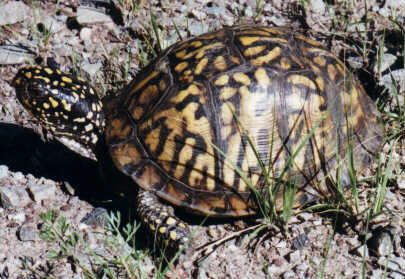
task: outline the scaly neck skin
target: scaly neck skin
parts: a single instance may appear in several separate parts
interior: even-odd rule
[[[90,158],[94,159],[99,139],[104,136],[105,124],[105,116],[102,102],[93,89],[88,83],[81,79],[51,68],[35,66],[29,66],[20,70],[17,74],[13,82],[19,100],[22,104],[36,119],[45,129],[49,131],[61,142],[66,145],[71,149]]]

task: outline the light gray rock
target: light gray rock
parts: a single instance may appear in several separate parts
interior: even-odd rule
[[[398,58],[394,55],[387,53],[385,53],[382,57],[375,62],[373,67],[373,71],[378,73],[382,72],[386,70],[392,65],[394,64],[397,59]]]
[[[18,236],[21,241],[34,241],[37,239],[38,233],[37,228],[34,226],[30,224],[26,224],[28,225],[22,225],[19,230],[18,232]]]
[[[19,22],[24,21],[31,13],[31,9],[21,1],[10,1],[12,2],[8,2],[0,4],[0,26],[3,25],[13,24]]]
[[[92,77],[96,75],[97,72],[99,72],[102,65],[101,61],[97,61],[99,62],[93,64],[88,62],[89,61],[83,61],[83,63],[81,63],[81,69],[87,73]]]
[[[384,85],[386,87],[390,90],[393,88],[393,81],[394,79],[395,83],[399,85],[400,89],[402,88],[402,91],[405,87],[405,69],[398,69],[400,70],[395,70],[387,74],[382,77],[379,83],[380,85]]]
[[[79,7],[77,11],[77,20],[79,24],[84,25],[89,25],[101,23],[113,23],[111,17],[96,9],[91,8],[87,7]]]
[[[7,217],[10,221],[14,221],[14,222],[18,223],[22,224],[21,223],[25,222],[26,218],[26,215],[22,212],[18,212],[13,214],[8,214]]]
[[[42,24],[44,25],[46,29],[52,33],[55,33],[60,31],[66,26],[52,16],[47,16],[42,20]]]
[[[9,171],[7,166],[5,165],[0,165],[0,180],[7,177],[9,175]]]
[[[29,197],[29,196],[24,187],[20,186],[3,186],[1,187],[0,188],[0,197],[1,205],[5,208],[20,208],[25,206],[32,201]]]
[[[5,46],[0,46],[0,64],[3,65],[21,64],[27,62],[25,61],[33,60],[34,56],[34,55],[29,53],[24,49],[21,48],[17,46],[9,45],[3,45]]]
[[[55,195],[56,188],[55,185],[47,184],[41,184],[39,185],[33,185],[29,186],[29,190],[32,195],[34,200],[37,202],[39,201],[52,199]]]

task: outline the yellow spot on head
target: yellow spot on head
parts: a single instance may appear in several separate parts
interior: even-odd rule
[[[53,97],[49,97],[49,100],[53,108],[56,108],[59,104]]]
[[[176,240],[177,239],[177,235],[176,232],[172,231],[171,231],[169,235],[172,240]]]
[[[67,83],[71,83],[74,81],[72,79],[66,76],[62,76],[61,79],[63,81]]]
[[[173,217],[168,217],[166,221],[166,224],[169,225],[173,225],[177,222],[176,221]]]
[[[54,80],[53,83],[54,86],[58,86],[59,82],[58,80]]]
[[[49,74],[51,74],[49,75],[53,74],[53,70],[47,67],[43,69],[45,70],[44,71]]]

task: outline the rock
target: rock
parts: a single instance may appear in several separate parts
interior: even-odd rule
[[[95,76],[102,66],[102,65],[101,61],[97,61],[99,62],[93,64],[88,62],[89,61],[83,61],[83,63],[81,63],[81,69],[87,73],[88,73],[90,77],[91,77]]]
[[[42,21],[42,23],[47,30],[52,33],[55,33],[60,31],[65,27],[64,24],[63,24],[52,16],[46,16]]]
[[[361,246],[356,249],[355,248],[354,254],[355,254],[360,257],[363,258],[368,258],[369,256],[369,251],[367,245],[363,245]]]
[[[10,219],[8,220],[13,221],[20,224],[24,222],[25,222],[26,218],[26,216],[23,212],[19,212],[14,214],[9,214],[7,215],[7,219]]]
[[[389,269],[391,271],[400,271],[400,267],[401,268],[397,263],[393,261],[388,258],[384,257],[380,257],[378,260],[378,264],[385,268]]]
[[[82,28],[80,32],[80,39],[84,41],[91,41],[92,29],[90,28],[84,27],[86,28]]]
[[[24,21],[31,13],[31,9],[21,1],[11,1],[11,2],[0,4],[0,26],[3,25],[13,24],[19,22]]]
[[[405,176],[400,176],[397,180],[398,188],[401,190],[405,190]],[[1,180],[1,176],[0,174],[0,178]],[[0,172],[1,174],[1,169]]]
[[[288,255],[288,259],[289,263],[294,264],[296,264],[300,262],[301,254],[299,250],[295,250],[297,251],[292,252]]]
[[[98,226],[103,227],[106,223],[108,217],[108,213],[106,209],[101,207],[97,207],[91,212],[83,218],[80,222],[85,224],[89,226]]]
[[[113,24],[111,17],[96,9],[91,8],[87,7],[79,7],[77,11],[77,20],[80,25],[89,25],[101,23],[108,23]]]
[[[5,165],[0,165],[0,180],[4,178],[8,177],[9,173],[8,167]]]
[[[34,200],[38,202],[39,201],[45,200],[52,199],[55,195],[56,188],[55,185],[49,184],[41,184],[39,185],[33,185],[29,186],[29,191],[30,191],[32,195]]]
[[[35,226],[31,225],[22,225],[19,230],[18,232],[18,236],[21,241],[33,241],[37,239],[37,229]]]
[[[34,59],[34,55],[27,52],[27,50],[13,45],[2,45],[4,46],[0,46],[0,64],[2,65],[21,64]]]
[[[400,70],[395,70],[385,75],[380,79],[379,84],[384,86],[391,90],[394,88],[393,79],[397,85],[398,84],[400,88],[399,89],[401,90],[405,89],[405,69],[398,69]]]
[[[1,187],[0,188],[0,197],[1,205],[6,208],[21,208],[25,206],[31,202],[31,199],[30,199],[28,194],[25,189],[21,186],[3,186]]]
[[[350,66],[351,67],[354,69],[359,69],[363,66],[364,62],[362,57],[358,56],[351,56],[353,57],[348,57],[346,60]]]
[[[393,272],[389,274],[390,278],[395,279],[405,279],[405,275],[400,274],[402,273],[397,272]]]
[[[297,278],[297,275],[292,271],[289,271],[285,272],[282,276],[282,278],[289,279]]]
[[[383,271],[379,269],[374,269],[372,270],[372,274],[370,278],[371,279],[378,279],[383,278],[384,274],[384,271]]]
[[[382,230],[376,232],[368,242],[369,247],[372,252],[377,256],[381,257],[382,256],[386,256],[390,255],[393,251],[393,246],[391,234],[389,232]]]
[[[311,243],[307,235],[305,234],[301,234],[292,240],[292,244],[293,248],[297,250],[300,249],[305,248],[303,247],[308,247],[310,244]]]
[[[398,58],[394,55],[388,53],[384,53],[381,58],[377,59],[374,64],[373,69],[374,72],[379,73],[383,72],[389,68],[390,66],[394,64],[397,59]]]

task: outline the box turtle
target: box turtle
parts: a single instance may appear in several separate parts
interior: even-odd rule
[[[51,67],[29,66],[20,70],[14,80],[18,98],[24,107],[48,130],[61,141],[89,156],[93,153],[100,161],[104,149],[117,169],[132,179],[124,194],[137,197],[137,207],[140,217],[158,237],[176,247],[186,242],[190,231],[188,225],[175,216],[172,205],[182,207],[195,214],[223,217],[253,215],[258,210],[251,191],[241,174],[259,190],[265,189],[267,185],[262,173],[261,162],[271,170],[276,178],[294,153],[285,181],[293,179],[298,188],[294,206],[299,207],[331,192],[330,182],[340,173],[344,185],[349,183],[347,166],[343,163],[350,149],[357,170],[361,171],[370,164],[372,155],[378,151],[382,142],[382,127],[378,124],[376,108],[359,83],[340,60],[319,43],[287,28],[245,25],[226,28],[178,42],[169,47],[116,96],[100,100],[93,88],[84,81]],[[276,202],[282,203],[282,193]],[[304,147],[294,154],[303,143]]]

